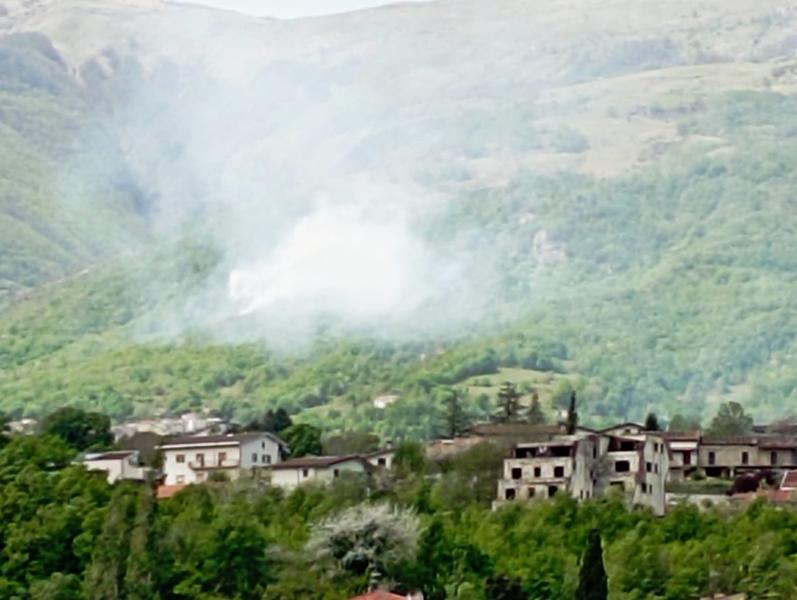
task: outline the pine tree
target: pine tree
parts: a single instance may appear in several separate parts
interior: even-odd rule
[[[465,431],[469,424],[469,419],[462,406],[462,394],[457,390],[450,390],[445,399],[446,406],[445,423],[446,434],[449,438],[453,438]]]
[[[546,418],[539,401],[539,394],[534,390],[531,400],[527,415],[527,419],[530,424],[537,425],[544,425],[546,422]]]
[[[658,420],[656,414],[651,412],[647,416],[645,420],[644,429],[647,431],[660,431],[661,429],[659,425]]]
[[[566,425],[568,435],[574,435],[578,424],[578,414],[576,408],[577,401],[576,397],[576,393],[574,390],[571,395],[569,409],[568,409]]]
[[[505,423],[517,420],[520,404],[521,395],[517,391],[516,386],[510,382],[504,382],[501,386],[498,395],[498,403],[499,411],[496,417],[497,421]]]
[[[588,535],[587,543],[581,563],[578,586],[576,596],[576,600],[607,600],[608,594],[607,577],[603,560],[603,554],[600,533],[594,528]]]

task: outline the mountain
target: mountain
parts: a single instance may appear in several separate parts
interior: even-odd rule
[[[0,315],[0,405],[16,414],[35,414],[66,402],[96,407],[121,417],[210,406],[243,417],[278,404],[330,428],[369,427],[387,436],[432,435],[439,424],[446,385],[468,386],[470,412],[487,415],[496,382],[505,377],[540,388],[551,410],[572,386],[581,392],[583,418],[591,421],[684,413],[708,417],[722,400],[739,399],[762,420],[791,413],[795,398],[795,162],[797,158],[797,10],[775,1],[546,2],[445,0],[285,22],[151,0],[40,1],[3,3],[2,65],[4,130],[0,213],[13,219],[3,232],[0,260],[7,301]],[[370,398],[391,391],[402,399],[384,411],[372,408]]]

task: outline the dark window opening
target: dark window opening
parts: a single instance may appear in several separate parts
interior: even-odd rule
[[[534,477],[537,478],[541,477],[541,467],[534,467]]]
[[[567,446],[555,446],[550,449],[551,456],[558,457],[567,457],[571,455],[571,447]]]
[[[529,487],[528,490],[528,497],[531,498],[535,497],[536,493],[536,489],[533,487]]]
[[[619,447],[620,447],[620,451],[634,451],[635,449],[635,442],[631,441],[621,441]]]
[[[522,478],[522,469],[520,468],[512,468],[511,473],[512,479],[513,479],[517,480]]]
[[[615,461],[615,472],[619,473],[630,472],[630,465],[629,461]]]
[[[307,469],[303,469],[302,472],[302,476],[306,478],[307,477],[309,476],[309,470]]]
[[[548,489],[548,497],[553,497],[557,494],[558,490],[558,486],[549,486]]]
[[[340,470],[338,469],[334,469],[333,472],[333,476],[335,477],[339,477],[340,474]]]
[[[554,477],[564,477],[564,467],[562,466],[558,466],[554,467]]]
[[[771,465],[777,465],[778,463],[778,454],[775,450],[770,453],[770,461]]]
[[[377,462],[378,464],[378,466],[382,466],[382,467],[386,466],[386,459],[384,458],[378,458]]]
[[[507,500],[511,500],[515,499],[515,497],[516,493],[514,488],[507,488],[505,491],[505,499]]]
[[[708,455],[708,464],[711,465],[715,465],[716,463],[716,457],[715,452],[709,452]]]
[[[741,461],[743,465],[748,465],[749,463],[749,456],[748,452],[742,452],[741,455]]]
[[[684,465],[690,465],[691,463],[691,452],[687,451],[686,451],[684,452],[683,453],[683,459],[682,461]]]
[[[650,462],[646,462],[646,472],[650,473],[651,471],[652,473],[652,463]]]

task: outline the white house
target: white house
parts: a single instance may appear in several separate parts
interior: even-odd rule
[[[268,467],[280,462],[284,442],[271,433],[263,432],[250,433],[181,437],[167,440],[158,448],[163,456],[163,471],[165,476],[164,485],[178,485],[205,482],[211,473],[225,473],[229,479],[237,479],[242,472]]]
[[[374,452],[373,452],[363,456],[366,461],[374,467],[381,467],[389,470],[392,469],[395,453],[395,448],[387,447]]]
[[[344,456],[310,456],[292,459],[274,465],[271,469],[271,484],[286,489],[292,489],[302,484],[310,482],[323,483],[328,483],[345,472],[363,473],[371,471],[373,467],[366,459],[358,455],[348,455]]]
[[[143,481],[146,477],[147,469],[139,466],[139,456],[137,451],[133,450],[125,451],[114,451],[96,454],[87,454],[81,463],[90,471],[105,471],[107,474],[107,480],[111,484],[121,480],[126,480]]]

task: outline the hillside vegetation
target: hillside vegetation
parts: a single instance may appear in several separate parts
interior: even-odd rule
[[[579,389],[584,420],[598,423],[656,412],[665,419],[679,412],[708,417],[723,399],[741,400],[762,420],[785,416],[797,405],[796,336],[797,45],[792,34],[797,12],[773,3],[674,3],[669,19],[643,18],[626,32],[613,19],[627,4],[609,2],[605,11],[499,2],[489,8],[446,1],[284,24],[189,8],[133,3],[126,7],[86,1],[69,8],[50,2],[9,14],[13,29],[38,32],[3,38],[2,167],[0,282],[8,304],[0,313],[0,407],[16,415],[37,414],[53,405],[80,404],[124,418],[209,407],[243,419],[278,404],[330,429],[371,428],[386,438],[439,434],[449,387],[469,388],[468,409],[475,418],[492,412],[490,388],[479,389],[479,378],[514,378],[539,388],[550,419],[564,390]],[[259,339],[257,332],[271,317],[235,315],[225,303],[225,275],[250,238],[260,240],[294,211],[300,215],[315,194],[359,177],[394,178],[435,207],[412,215],[423,240],[442,255],[464,257],[466,281],[454,296],[479,308],[458,326],[396,335],[323,323],[310,339]],[[224,58],[194,44],[204,33],[241,26],[240,43]],[[417,322],[445,320],[446,299],[422,310]],[[84,37],[79,45],[65,27],[65,14],[80,14]],[[390,392],[401,399],[384,411],[372,407],[372,398]],[[163,228],[168,211],[180,212],[179,225]],[[167,45],[152,34],[174,29]],[[460,39],[467,27],[475,27],[472,44]],[[177,15],[201,32],[176,27]],[[144,250],[138,244],[149,235],[159,242]],[[195,156],[199,140],[217,140]],[[262,47],[264,33],[283,43]],[[427,23],[446,24],[430,38]],[[185,216],[185,198],[197,199]],[[329,47],[341,51],[325,63]]]

